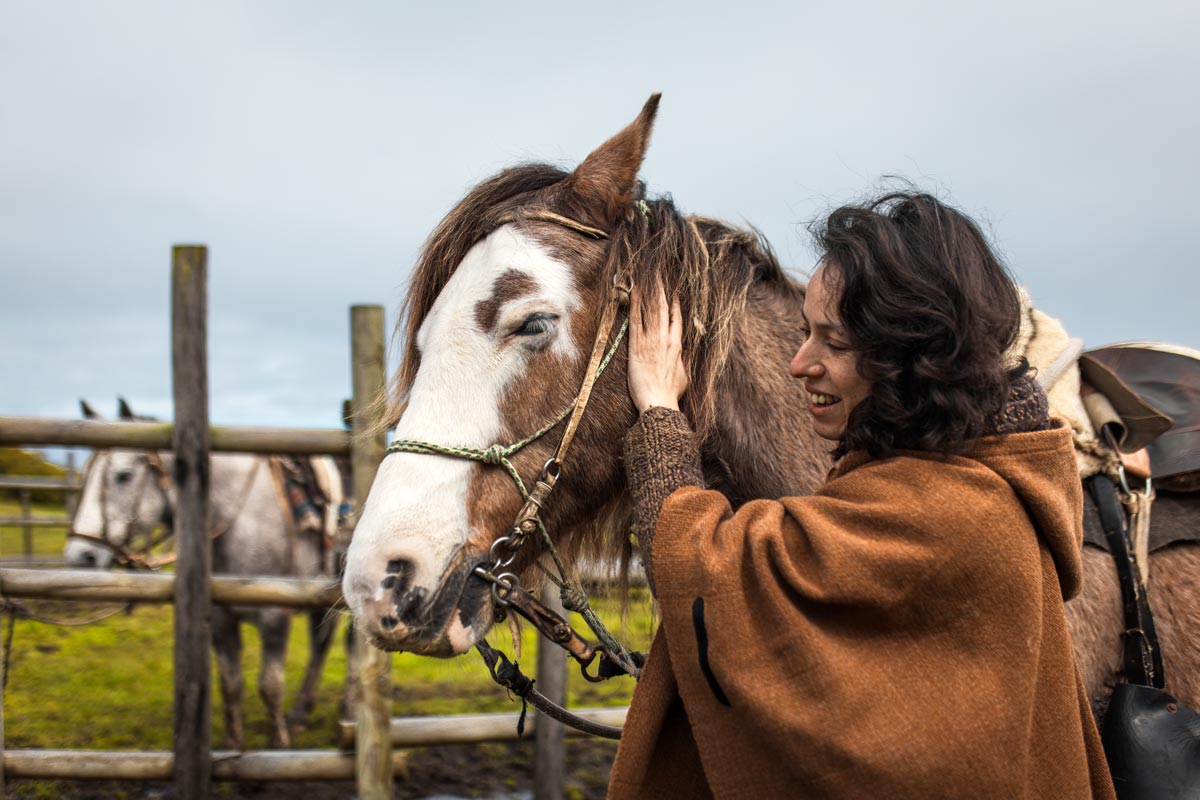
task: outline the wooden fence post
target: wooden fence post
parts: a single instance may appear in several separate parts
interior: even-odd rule
[[[351,307],[351,337],[353,380],[352,421],[352,466],[355,497],[360,510],[364,506],[378,466],[384,455],[384,437],[382,432],[375,433],[371,430],[377,421],[377,403],[383,396],[385,381],[383,307],[376,305],[359,305]],[[362,800],[389,800],[393,795],[393,763],[390,731],[391,701],[391,655],[370,645],[360,632],[356,632],[354,644],[359,686],[356,708],[356,734],[355,755],[357,794]]]
[[[29,489],[23,489],[19,491],[21,511],[21,517],[25,524],[23,526],[23,543],[24,557],[26,562],[32,562],[34,556],[33,529],[29,522],[32,516],[31,501],[31,495]]]
[[[565,728],[561,723],[539,713],[535,733],[534,784],[534,800],[561,800],[564,796],[566,763]],[[544,637],[538,637],[537,654],[537,688],[551,701],[565,707],[567,702],[567,663],[566,652],[560,647]],[[541,601],[552,610],[561,615],[566,616],[557,587],[548,582],[541,591]]]
[[[207,520],[210,475],[209,452],[206,322],[207,290],[207,252],[204,246],[176,246],[173,250],[172,289],[172,347],[174,418],[173,444],[174,456],[173,482],[176,488],[175,536],[177,553],[174,616],[174,783],[182,800],[203,800],[211,795],[211,604],[210,599],[211,551]]]

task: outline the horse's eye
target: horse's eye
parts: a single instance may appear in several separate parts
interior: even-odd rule
[[[133,472],[128,470],[124,470],[115,474],[114,479],[117,484],[121,485],[129,483],[133,478]]]
[[[519,336],[533,336],[546,332],[558,318],[558,315],[549,313],[535,313],[526,318],[521,325],[514,331],[512,335]]]

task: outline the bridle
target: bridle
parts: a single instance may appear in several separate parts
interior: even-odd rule
[[[522,440],[506,445],[494,444],[486,448],[455,447],[409,439],[394,440],[386,452],[446,455],[504,467],[524,501],[507,533],[494,540],[490,548],[491,566],[475,566],[474,574],[491,584],[492,594],[500,611],[511,608],[577,660],[584,678],[594,683],[622,673],[639,678],[644,657],[625,648],[612,636],[591,607],[586,594],[568,579],[565,567],[539,514],[558,482],[576,432],[586,410],[594,384],[618,350],[629,325],[627,314],[613,335],[612,331],[623,308],[628,306],[630,285],[615,275],[597,330],[581,387],[574,400],[550,422]],[[525,591],[514,572],[508,571],[529,541],[539,537],[555,563],[558,574],[546,573],[560,588],[564,607],[581,614],[601,643],[594,646],[573,630],[566,620]],[[475,644],[495,680],[556,719],[592,734],[619,739],[621,729],[585,721],[556,705],[532,688],[533,682],[502,654],[483,641]],[[532,489],[528,490],[509,458],[566,420],[567,424],[553,456],[546,461]],[[597,240],[609,238],[606,232],[560,215],[545,211],[521,213],[521,218],[549,222]],[[497,227],[517,220],[514,214],[506,214],[497,221]],[[600,656],[596,675],[588,674],[587,667]],[[523,729],[524,711],[517,729]],[[647,208],[639,206],[645,217]]]
[[[85,469],[82,485],[86,486],[98,458],[104,458],[104,473],[100,478],[101,533],[97,536],[76,531],[73,522],[67,538],[80,540],[108,549],[113,555],[114,563],[130,569],[157,570],[176,562],[175,553],[155,557],[153,551],[173,537],[174,510],[170,494],[171,478],[158,452],[149,450],[142,453],[146,468],[141,474],[135,487],[134,504],[129,516],[130,533],[126,542],[133,542],[140,533],[145,540],[137,550],[125,543],[113,542],[109,536],[109,521],[107,496],[108,474],[111,467],[108,451],[96,451]],[[146,494],[146,483],[152,475],[161,497],[163,510],[158,521],[161,532],[156,536],[150,536],[154,529],[141,524],[139,512]],[[228,531],[244,507],[263,461],[258,458],[249,473],[233,511],[224,523],[209,532],[210,540],[214,540]]]
[[[109,535],[109,522],[107,497],[108,475],[111,465],[108,451],[96,451],[85,469],[82,485],[86,486],[98,460],[103,460],[103,473],[100,478],[101,534],[97,536],[76,531],[73,523],[67,539],[77,539],[105,548],[113,554],[114,562],[126,568],[155,570],[175,561],[174,555],[158,558],[152,556],[153,550],[172,537],[173,514],[169,491],[170,487],[170,478],[160,456],[154,450],[143,453],[146,469],[141,471],[135,489],[135,498],[129,521],[130,533],[126,541],[133,542],[137,534],[142,534],[146,540],[139,550],[125,544],[112,541]],[[152,530],[139,522],[139,512],[146,493],[146,484],[152,476],[161,496],[163,509],[160,521],[163,531],[156,537],[151,537]]]

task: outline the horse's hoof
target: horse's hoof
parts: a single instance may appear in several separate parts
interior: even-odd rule
[[[301,727],[305,727],[311,716],[312,708],[295,708],[286,715],[285,720],[289,728]]]

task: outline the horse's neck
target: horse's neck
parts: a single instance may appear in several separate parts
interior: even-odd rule
[[[802,386],[788,374],[788,365],[801,341],[801,302],[766,286],[752,286],[743,327],[725,370],[717,385],[717,428],[702,446],[707,485],[726,494],[735,505],[756,498],[768,498],[811,493],[822,483],[830,465],[830,443],[818,438],[812,429]]]

